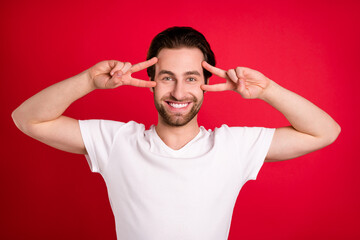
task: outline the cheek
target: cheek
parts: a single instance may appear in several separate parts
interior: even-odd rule
[[[193,85],[189,86],[188,90],[193,93],[197,95],[198,95],[204,91],[201,89],[201,87],[202,83],[199,82]]]
[[[174,87],[174,84],[170,83],[157,82],[157,85],[155,87],[155,91],[159,92],[157,93],[161,93],[163,94],[169,92],[171,92]]]
[[[191,91],[191,95],[195,96],[198,100],[202,99],[204,95],[204,91],[199,87],[195,89],[196,90]]]
[[[160,99],[165,96],[168,95],[169,95],[169,90],[163,86],[160,86],[159,84],[155,86],[153,92],[154,96],[156,99]]]

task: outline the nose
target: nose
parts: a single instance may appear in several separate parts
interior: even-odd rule
[[[185,84],[181,81],[176,81],[174,85],[174,87],[171,93],[171,95],[175,98],[180,101],[184,99],[185,99],[186,95],[186,88]]]

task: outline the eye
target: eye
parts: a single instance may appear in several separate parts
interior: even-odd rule
[[[165,77],[161,80],[170,81],[173,79],[170,77]]]
[[[194,78],[188,78],[188,81],[191,82],[195,82],[197,80]]]

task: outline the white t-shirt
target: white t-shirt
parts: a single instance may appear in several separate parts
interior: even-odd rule
[[[246,181],[256,178],[267,154],[275,129],[252,127],[230,127],[223,125],[213,131],[200,126],[200,131],[197,136],[182,148],[178,150],[173,150],[164,143],[157,134],[154,125],[147,131],[143,124],[139,124],[133,121],[127,123],[105,120],[79,120],[81,132],[88,153],[86,157],[93,172],[97,172],[101,174],[106,183],[110,202],[115,219],[117,238],[123,240],[224,240],[228,237],[233,210],[239,191]]]

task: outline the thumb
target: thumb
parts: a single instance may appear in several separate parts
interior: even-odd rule
[[[105,87],[108,88],[115,88],[119,86],[123,85],[123,81],[122,76],[123,78],[123,73],[120,69],[119,71],[114,72],[111,78],[106,82]]]

